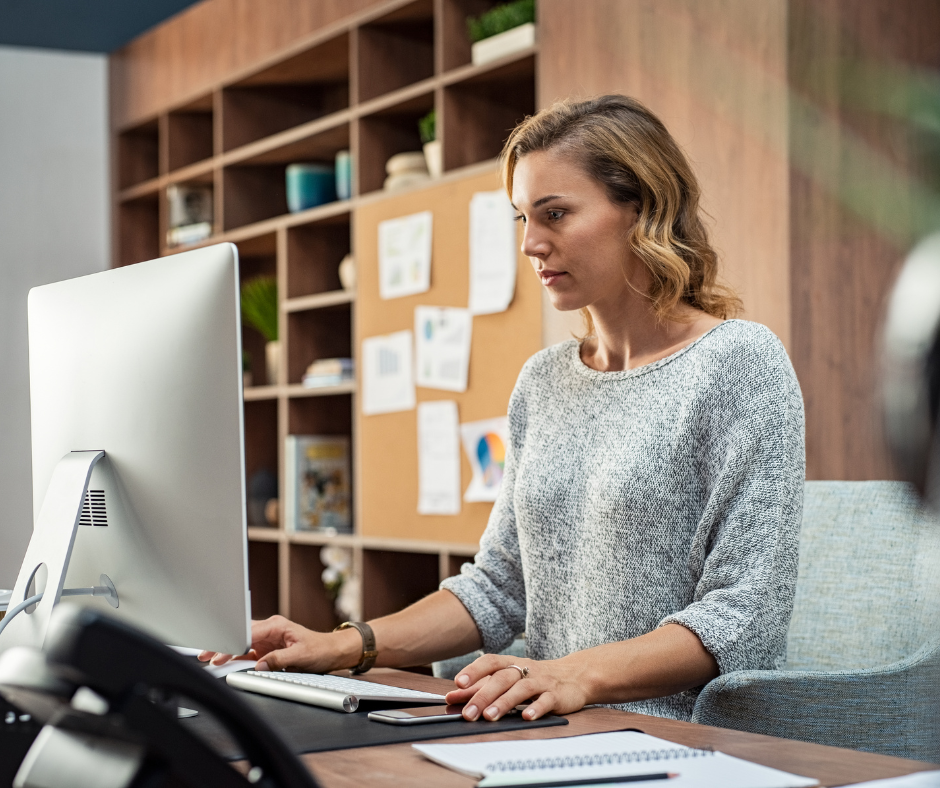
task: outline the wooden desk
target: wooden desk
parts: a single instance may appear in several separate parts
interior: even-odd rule
[[[897,776],[938,767],[927,763],[753,734],[601,708],[592,708],[570,715],[568,726],[504,733],[499,739],[541,739],[617,730],[633,727],[655,736],[693,747],[711,747],[724,753],[790,772],[815,778],[828,788],[863,781]],[[396,744],[305,755],[301,757],[325,788],[374,788],[407,786],[411,788],[470,788],[475,781],[424,759],[408,744]],[[395,670],[376,669],[361,678],[430,692],[443,693],[453,686],[452,682]],[[490,736],[470,736],[444,740],[449,743],[497,740]]]

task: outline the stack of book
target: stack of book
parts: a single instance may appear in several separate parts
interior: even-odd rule
[[[302,380],[302,386],[311,388],[340,385],[354,380],[355,375],[353,358],[329,358],[316,360],[308,366]]]

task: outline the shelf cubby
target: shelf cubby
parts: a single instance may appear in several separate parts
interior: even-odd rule
[[[244,422],[246,485],[258,471],[266,471],[274,477],[278,477],[278,404],[276,398],[267,400],[249,401],[244,402]],[[265,527],[269,524],[258,517],[249,504],[248,525]]]
[[[223,90],[223,150],[228,151],[349,107],[349,33],[344,33],[261,71],[228,87]]]
[[[321,545],[311,545],[291,544],[290,549],[290,575],[289,586],[291,619],[303,626],[320,631],[331,631],[340,621],[335,611],[334,602],[329,596],[322,582],[322,573],[325,567],[320,559]]]
[[[308,365],[316,359],[352,356],[351,304],[342,304],[326,308],[288,313],[288,365],[287,370],[289,383],[299,384]]]
[[[351,251],[351,217],[349,213],[344,213],[313,223],[288,228],[288,250],[287,299],[341,290],[341,285],[338,272],[339,263]]]
[[[473,558],[468,556],[450,554],[447,557],[447,564],[446,568],[448,577],[454,576],[460,574],[461,568],[463,564],[468,562],[472,563]]]
[[[471,63],[471,41],[468,33],[467,18],[479,16],[506,0],[442,0],[441,7],[442,65],[445,72]]]
[[[276,276],[276,233],[269,233],[237,243],[239,254],[239,273],[241,282],[260,276]],[[247,325],[242,325],[242,348],[249,354],[253,388],[277,383],[267,380],[265,339],[257,330]]]
[[[394,613],[438,589],[439,558],[437,554],[404,552],[385,550],[363,549],[363,614],[365,620]]]
[[[443,110],[444,170],[448,171],[495,158],[500,154],[504,142],[516,124],[527,116],[535,112],[535,55],[528,55],[491,68],[482,69],[465,80],[448,85],[444,89]]]
[[[125,189],[156,177],[160,174],[159,153],[159,122],[155,119],[119,133],[117,137],[117,145],[118,189]]]
[[[368,23],[359,28],[358,51],[359,101],[363,102],[434,76],[434,0],[416,0]]]
[[[435,107],[433,92],[429,92],[362,117],[359,121],[359,193],[364,194],[382,189],[386,176],[385,165],[389,158],[398,153],[423,150],[418,128],[418,120]]]
[[[307,397],[289,398],[288,403],[288,434],[303,435],[352,435],[352,398],[347,394],[318,397]]]
[[[160,229],[160,212],[158,195],[154,193],[149,195],[120,203],[117,208],[119,228],[117,265],[122,266],[153,259],[159,256],[162,241]]]
[[[168,168],[170,172],[210,158],[214,155],[214,128],[213,95],[210,93],[183,107],[168,113],[167,122],[167,146]]]
[[[263,619],[277,614],[279,607],[278,579],[279,575],[278,566],[278,543],[272,542],[248,540],[248,560],[251,614],[253,619]]]
[[[258,152],[248,158],[238,160],[223,169],[224,211],[224,229],[229,230],[282,215],[287,214],[286,169],[289,164],[297,162],[322,162],[332,165],[338,151],[350,148],[350,129],[348,121],[342,123],[275,147]]]

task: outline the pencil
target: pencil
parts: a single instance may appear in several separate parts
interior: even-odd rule
[[[651,774],[611,776],[613,777],[567,779],[532,782],[510,782],[502,783],[486,782],[487,788],[498,788],[502,786],[516,788],[559,788],[571,786],[581,786],[662,780],[678,777],[677,773],[649,773]]]

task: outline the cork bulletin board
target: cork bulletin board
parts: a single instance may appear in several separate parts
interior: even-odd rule
[[[411,193],[377,200],[357,208],[354,229],[359,280],[355,324],[357,355],[363,339],[414,328],[414,309],[419,305],[467,308],[469,292],[469,206],[473,193],[501,188],[495,171],[451,180]],[[361,535],[476,545],[485,527],[492,504],[462,502],[459,515],[418,515],[417,411],[364,416],[359,403],[356,416],[359,439],[358,502]],[[506,415],[510,395],[523,363],[541,347],[541,287],[527,258],[519,254],[515,298],[506,312],[474,317],[467,392],[460,393],[420,387],[416,388],[417,401],[456,400],[461,423]],[[433,212],[433,235],[430,291],[412,296],[382,301],[379,295],[378,254],[378,223],[427,210]],[[461,447],[461,493],[465,491],[471,480],[471,467]]]

